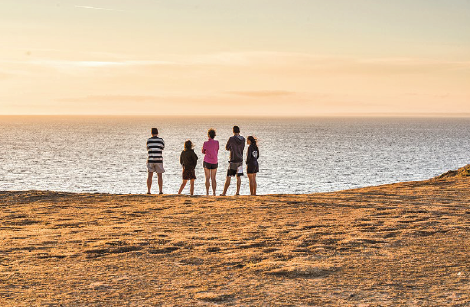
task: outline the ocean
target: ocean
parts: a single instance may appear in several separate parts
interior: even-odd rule
[[[205,194],[202,147],[209,128],[215,128],[217,132],[216,140],[220,142],[218,178],[218,195],[222,192],[229,154],[225,150],[225,143],[232,134],[233,125],[240,126],[242,136],[254,135],[259,139],[260,169],[258,176],[258,194],[297,194],[333,191],[405,181],[423,180],[470,163],[470,118],[354,118],[348,117],[288,118],[160,117],[121,116],[0,116],[0,190],[44,190],[74,192],[127,193],[146,193],[147,159],[146,142],[152,127],[157,127],[166,144],[164,155],[164,194],[176,194],[181,183],[181,167],[178,160],[185,140],[191,139],[195,145],[195,151],[199,158],[195,194],[201,195]],[[241,194],[249,194],[248,178],[244,176],[242,184]],[[235,185],[233,180],[228,195],[235,194]],[[152,191],[157,192],[156,180]],[[189,184],[184,192],[188,194]]]

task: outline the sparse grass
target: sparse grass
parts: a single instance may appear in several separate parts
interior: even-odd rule
[[[437,177],[437,179],[440,179],[454,177],[465,177],[470,176],[470,164],[469,164],[457,170],[452,170],[445,173]]]
[[[76,194],[32,191],[28,192],[0,192],[0,306],[360,306],[470,306],[470,176],[453,175],[422,182],[403,183],[340,192],[308,195],[274,195],[257,197],[193,198],[169,196]]]

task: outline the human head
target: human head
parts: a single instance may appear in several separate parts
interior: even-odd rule
[[[151,130],[151,134],[154,136],[158,135],[158,129],[156,128],[152,128]]]
[[[193,142],[192,144],[191,140],[187,140],[184,144],[184,149],[185,151],[189,150],[193,148]]]
[[[216,135],[216,131],[212,128],[211,127],[208,131],[208,136],[212,139],[214,139]]]
[[[235,134],[239,134],[240,132],[240,128],[238,126],[234,126],[233,129],[233,133]]]
[[[257,140],[256,138],[252,136],[248,136],[247,139],[247,143],[249,144],[253,144],[251,145],[257,146]]]

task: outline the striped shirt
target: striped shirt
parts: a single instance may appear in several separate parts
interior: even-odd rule
[[[148,158],[147,162],[150,163],[163,163],[163,159],[162,152],[165,146],[164,141],[163,139],[156,136],[152,136],[154,137],[149,138],[147,142]]]

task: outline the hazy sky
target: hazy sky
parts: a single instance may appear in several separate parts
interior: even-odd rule
[[[305,115],[363,113],[470,113],[470,0],[197,0],[0,0],[0,114],[96,114],[269,115]]]

